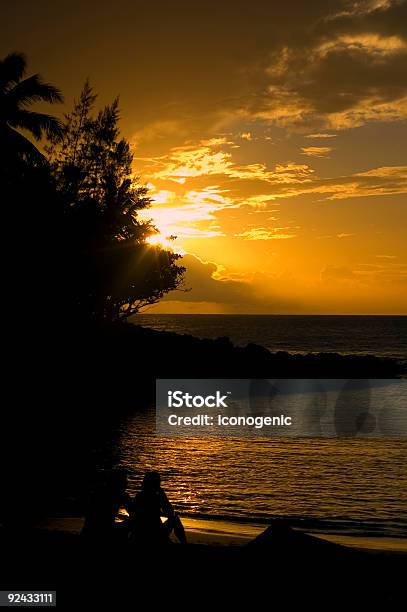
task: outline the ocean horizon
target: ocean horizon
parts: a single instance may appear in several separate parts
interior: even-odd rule
[[[231,341],[240,346],[252,343],[259,344],[272,351],[286,351],[292,353],[309,353],[332,352],[357,355],[372,354],[381,357],[390,357],[407,363],[407,315],[317,315],[199,314],[161,314],[147,313],[135,315],[132,319],[133,323],[160,331],[166,331],[182,334],[188,334],[201,338],[229,337]]]

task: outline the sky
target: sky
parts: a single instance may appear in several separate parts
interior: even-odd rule
[[[16,50],[26,53],[30,72],[38,72],[62,90],[68,109],[88,76],[103,105],[120,95],[121,127],[134,152],[134,173],[149,187],[153,205],[145,214],[160,230],[155,240],[183,254],[188,292],[174,291],[149,312],[198,313],[407,314],[407,0],[283,0],[164,1],[80,2],[19,0],[2,8],[0,56]]]

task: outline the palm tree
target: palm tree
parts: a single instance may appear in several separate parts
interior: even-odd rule
[[[64,101],[60,92],[56,87],[44,82],[39,74],[35,74],[27,78],[23,78],[26,70],[26,57],[20,53],[11,53],[0,61],[0,154],[6,159],[13,156],[37,163],[44,163],[45,158],[29,139],[17,130],[27,130],[37,142],[44,136],[51,138],[58,138],[62,131],[62,123],[54,116],[29,110],[27,107],[36,102],[58,103]]]

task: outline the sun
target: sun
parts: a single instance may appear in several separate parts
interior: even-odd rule
[[[165,235],[159,232],[159,233],[149,236],[146,240],[147,243],[152,246],[156,246],[162,249],[173,252],[181,256],[185,255],[186,251],[178,245],[174,244],[174,240],[171,236]]]
[[[173,250],[173,242],[169,237],[164,235],[164,234],[159,233],[149,236],[146,240],[146,242],[152,246],[159,246],[164,249],[169,250]]]

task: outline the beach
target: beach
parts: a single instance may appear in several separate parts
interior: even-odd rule
[[[265,529],[264,525],[215,520],[196,519],[188,517],[182,517],[182,521],[186,531],[188,543],[194,545],[202,545],[212,547],[226,546],[243,547],[260,535]],[[331,533],[308,532],[310,535],[329,542],[361,551],[368,552],[394,553],[407,554],[407,538],[376,536],[356,536]],[[79,536],[84,522],[83,517],[49,517],[37,522],[36,529],[41,532],[75,535]]]

